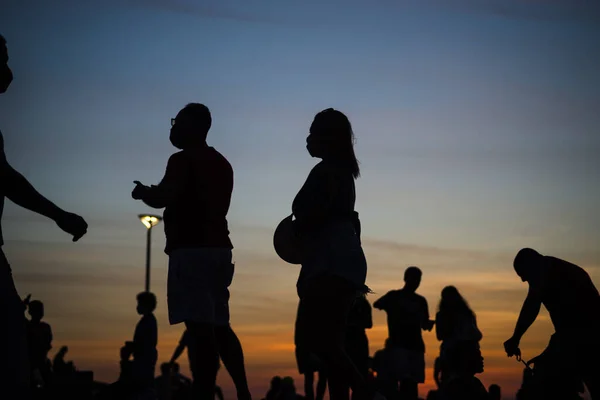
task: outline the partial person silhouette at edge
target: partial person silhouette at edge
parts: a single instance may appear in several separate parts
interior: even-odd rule
[[[399,385],[396,383],[388,397],[396,397],[394,392],[399,391],[400,397],[413,400],[418,398],[418,383],[425,383],[425,346],[422,335],[422,330],[432,331],[435,322],[430,320],[427,300],[416,292],[421,282],[422,272],[417,266],[412,266],[405,269],[404,278],[405,285],[402,289],[390,291],[372,304],[375,308],[386,312],[389,335],[388,347],[386,351],[391,362],[390,367],[390,374]]]
[[[0,330],[0,387],[7,393],[14,393],[15,398],[28,398],[30,381],[26,337],[26,330],[23,304],[14,283],[10,266],[2,250],[3,241],[1,224],[4,202],[6,197],[17,205],[49,218],[56,222],[59,228],[73,236],[73,241],[77,241],[87,232],[87,225],[83,218],[77,215],[64,211],[36,191],[26,178],[14,169],[8,162],[4,149],[4,138],[0,130],[0,320],[4,326]],[[0,94],[5,93],[13,80],[13,74],[8,65],[9,56],[5,38],[0,34]]]
[[[436,335],[438,340],[442,342],[440,348],[441,381],[443,384],[443,377],[448,375],[449,371],[454,367],[447,356],[450,351],[459,344],[466,351],[470,351],[476,353],[480,352],[480,347],[479,343],[482,338],[482,334],[477,325],[476,316],[456,287],[452,286],[447,286],[443,288],[436,316]]]
[[[299,303],[296,329],[310,350],[323,362],[328,377],[330,400],[347,400],[349,396],[346,384],[350,383],[357,399],[370,399],[374,394],[370,393],[365,380],[345,351],[344,342],[348,315],[358,292],[365,291],[367,264],[360,240],[360,225],[357,214],[354,209],[356,197],[354,180],[359,177],[359,167],[354,151],[352,127],[347,117],[339,111],[329,108],[318,113],[311,124],[306,147],[311,156],[322,160],[311,171],[307,179],[293,201],[294,229],[302,244],[303,252],[297,287]]]
[[[572,365],[577,374],[584,382],[593,400],[600,400],[600,362],[600,341],[600,296],[587,272],[578,266],[555,257],[545,256],[530,248],[523,248],[517,254],[513,263],[515,271],[522,281],[528,283],[529,290],[523,305],[512,337],[503,344],[508,356],[520,356],[519,344],[522,337],[536,319],[542,304],[547,308],[555,330],[555,338],[549,345],[551,357],[546,361],[553,365]]]
[[[46,387],[50,385],[52,370],[48,354],[52,347],[53,336],[51,326],[46,322],[41,320],[44,318],[44,305],[40,300],[28,301],[27,299],[26,303],[28,308],[28,312],[31,318],[27,322],[27,341],[29,352],[29,360],[31,371],[31,378],[34,387]]]
[[[180,150],[169,158],[164,176],[159,184],[148,187],[137,181],[131,196],[154,208],[164,208],[164,226],[166,238],[165,252],[169,257],[167,294],[170,325],[185,323],[196,348],[193,375],[193,390],[197,398],[212,399],[215,390],[219,356],[235,384],[239,400],[249,400],[251,396],[248,386],[241,343],[230,325],[229,302],[229,287],[233,280],[232,245],[229,235],[227,216],[233,189],[233,169],[225,157],[205,142],[212,123],[212,117],[207,107],[197,103],[189,103],[171,121],[170,142]],[[189,223],[192,215],[195,223]]]

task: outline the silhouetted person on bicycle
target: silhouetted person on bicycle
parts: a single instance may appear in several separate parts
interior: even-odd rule
[[[0,320],[3,324],[0,333],[0,386],[5,393],[9,393],[16,398],[27,398],[29,390],[29,368],[27,350],[25,320],[23,313],[24,307],[15,287],[10,266],[1,248],[3,244],[2,231],[0,225]],[[25,177],[15,170],[8,162],[4,150],[4,139],[0,131],[0,223],[2,215],[5,197],[22,207],[52,219],[64,231],[72,235],[74,242],[78,240],[87,232],[87,223],[79,216],[65,211],[59,208],[35,190]],[[14,78],[8,64],[9,57],[5,38],[0,34],[0,94],[5,93]]]
[[[529,283],[529,291],[522,308],[512,337],[503,344],[509,357],[515,355],[520,356],[519,344],[522,337],[536,319],[542,304],[548,311],[556,332],[548,348],[548,357],[546,362],[550,365],[560,366],[569,365],[584,382],[594,400],[600,399],[599,385],[600,371],[598,360],[600,356],[600,295],[586,271],[578,266],[554,257],[544,256],[529,247],[519,251],[514,261],[514,269],[523,281]]]

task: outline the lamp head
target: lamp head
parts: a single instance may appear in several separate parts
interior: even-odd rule
[[[159,223],[162,219],[162,217],[155,215],[141,214],[138,216],[140,220],[144,225],[148,229],[150,229]]]

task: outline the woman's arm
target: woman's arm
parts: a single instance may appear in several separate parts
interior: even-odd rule
[[[439,341],[443,341],[450,337],[451,327],[447,317],[442,313],[438,312],[436,316],[436,336]]]

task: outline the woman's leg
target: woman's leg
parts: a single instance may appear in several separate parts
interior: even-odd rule
[[[323,371],[319,371],[318,374],[318,379],[316,391],[316,400],[323,400],[324,398],[325,392],[327,388],[327,376],[325,372]]]
[[[308,400],[314,400],[314,373],[311,371],[307,371],[303,374],[304,376],[304,385],[305,399]]]
[[[307,284],[307,289],[302,300],[303,308],[299,313],[307,327],[305,331],[311,347],[323,362],[328,374],[330,396],[331,400],[349,400],[348,384],[350,385],[359,400],[368,398],[366,381],[347,355],[344,346],[344,340],[347,316],[356,297],[356,290],[342,278],[330,276],[315,278]]]

